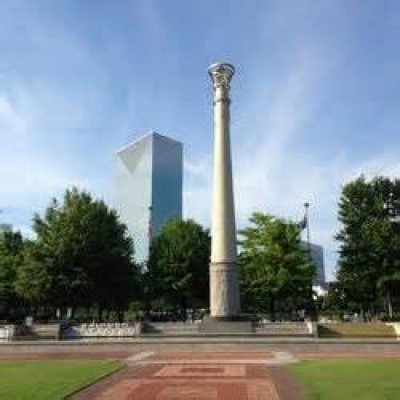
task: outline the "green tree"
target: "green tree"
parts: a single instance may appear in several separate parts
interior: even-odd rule
[[[394,273],[389,275],[385,275],[380,278],[377,283],[377,287],[386,302],[387,308],[388,317],[393,320],[394,314],[394,309],[393,304],[400,303],[400,271]]]
[[[326,295],[322,297],[321,312],[325,315],[335,318],[336,317],[342,319],[344,312],[345,314],[346,308],[345,297],[344,290],[340,282],[332,282],[329,287],[328,291]]]
[[[104,308],[119,311],[126,307],[133,292],[137,269],[132,260],[133,254],[132,240],[128,236],[126,226],[120,222],[115,211],[108,208],[103,201],[92,199],[91,194],[74,189],[67,190],[61,204],[55,198],[42,216],[36,215],[32,226],[37,238],[27,247],[22,265],[18,270],[16,287],[19,294],[34,304],[49,305],[60,308],[67,307],[98,305],[100,319]]]
[[[20,232],[7,232],[0,235],[0,316],[6,318],[10,316],[11,311],[15,309],[18,305],[18,297],[15,290],[15,283],[18,265],[21,263],[24,245],[24,241]]]
[[[172,219],[162,227],[160,231],[154,238],[152,242],[148,267],[149,283],[152,287],[151,291],[153,300],[164,299],[174,306],[179,306],[185,319],[187,307],[205,306],[208,302],[209,285],[208,270],[210,255],[210,239],[209,232],[192,220]]]
[[[343,288],[346,304],[350,311],[363,311],[368,310],[374,314],[381,295],[384,291],[386,299],[391,299],[391,289],[395,286],[387,283],[400,271],[400,236],[399,225],[394,222],[394,218],[399,214],[400,190],[400,180],[393,180],[383,177],[377,177],[368,182],[363,175],[357,179],[344,185],[339,205],[339,220],[343,226],[335,237],[340,243],[339,268],[337,278]]]
[[[314,269],[300,243],[300,234],[297,224],[262,213],[255,212],[250,219],[250,226],[240,232],[242,251],[240,255],[243,304],[249,311],[258,312],[269,311],[272,320],[274,321],[277,303],[279,303],[281,308],[286,308],[292,311],[309,306],[312,298],[312,280]]]

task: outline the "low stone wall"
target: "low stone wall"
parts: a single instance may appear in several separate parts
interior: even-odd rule
[[[15,332],[15,326],[13,325],[3,325],[5,326],[0,326],[0,340],[12,340],[14,336]]]
[[[255,333],[270,336],[308,336],[313,334],[313,325],[305,322],[275,322],[273,323],[269,322],[267,323],[257,323],[255,326]]]
[[[302,338],[296,337],[283,339],[278,337],[270,338],[254,337],[223,337],[219,338],[211,337],[159,338],[130,338],[114,340],[105,338],[91,340],[40,341],[22,342],[14,341],[0,342],[0,359],[21,358],[19,359],[52,358],[54,354],[59,357],[64,353],[68,359],[74,354],[90,359],[97,358],[99,354],[103,354],[105,358],[125,358],[134,353],[152,351],[174,352],[179,351],[189,352],[196,351],[223,352],[228,351],[253,352],[283,351],[304,356],[308,354],[312,359],[317,354],[323,355],[327,357],[340,355],[344,357],[370,357],[377,358],[385,356],[400,358],[400,342],[396,339],[328,339]]]
[[[308,330],[310,335],[314,337],[318,337],[318,323],[313,321],[308,321],[306,322]]]
[[[221,320],[210,318],[205,318],[202,323],[199,327],[201,333],[210,334],[236,335],[251,335],[254,331],[254,327],[252,321],[248,320],[228,321],[230,320]]]
[[[33,323],[35,324],[25,326],[25,332],[22,336],[27,336],[33,339],[42,339],[40,340],[49,339],[56,339],[56,340],[60,338],[61,326],[59,323],[55,323],[41,324]],[[24,337],[20,338],[21,339]]]
[[[396,336],[395,328],[391,325],[383,323],[374,323],[352,322],[339,322],[335,323],[328,323],[318,324],[318,333],[319,337],[349,337],[372,338],[395,338]]]
[[[181,322],[145,322],[143,325],[142,333],[147,334],[172,335],[196,334],[199,330],[199,323]]]
[[[400,322],[395,322],[393,323],[386,323],[386,325],[391,326],[394,330],[396,334],[396,336],[400,338]]]
[[[140,335],[142,330],[142,326],[141,323],[132,324],[124,323],[95,323],[91,324],[83,324],[76,326],[69,327],[63,330],[61,335],[63,339],[86,338],[116,337],[130,337]]]

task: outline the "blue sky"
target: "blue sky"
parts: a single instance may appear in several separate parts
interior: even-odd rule
[[[6,209],[1,218],[28,234],[32,212],[43,210],[51,196],[59,196],[67,186],[75,184],[112,202],[114,186],[114,156],[116,149],[152,129],[184,142],[185,169],[184,182],[184,214],[208,225],[212,160],[212,120],[211,87],[206,71],[208,64],[220,60],[233,62],[238,71],[232,82],[232,145],[238,226],[243,226],[252,211],[259,210],[294,219],[302,218],[304,201],[310,201],[311,240],[324,244],[328,277],[333,277],[337,247],[332,237],[337,228],[336,213],[341,184],[361,174],[399,176],[400,54],[400,3],[396,1],[301,1],[186,1],[182,0],[86,1],[79,0],[37,1],[2,0],[0,6],[0,208]]]

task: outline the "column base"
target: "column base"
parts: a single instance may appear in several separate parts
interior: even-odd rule
[[[242,316],[238,316],[230,317],[217,317],[205,316],[202,322],[199,326],[199,332],[203,333],[226,334],[250,334],[254,332],[254,322],[247,316]]]
[[[240,316],[240,304],[239,279],[237,267],[235,262],[210,262],[210,313],[212,318],[235,318]]]
[[[251,315],[239,314],[241,315],[221,316],[217,316],[207,315],[202,319],[207,318],[205,319],[221,322],[238,322],[249,321],[253,321],[257,318]]]

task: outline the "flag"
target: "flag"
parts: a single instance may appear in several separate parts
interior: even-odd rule
[[[297,225],[299,230],[301,231],[307,228],[308,222],[306,213],[303,218]]]

